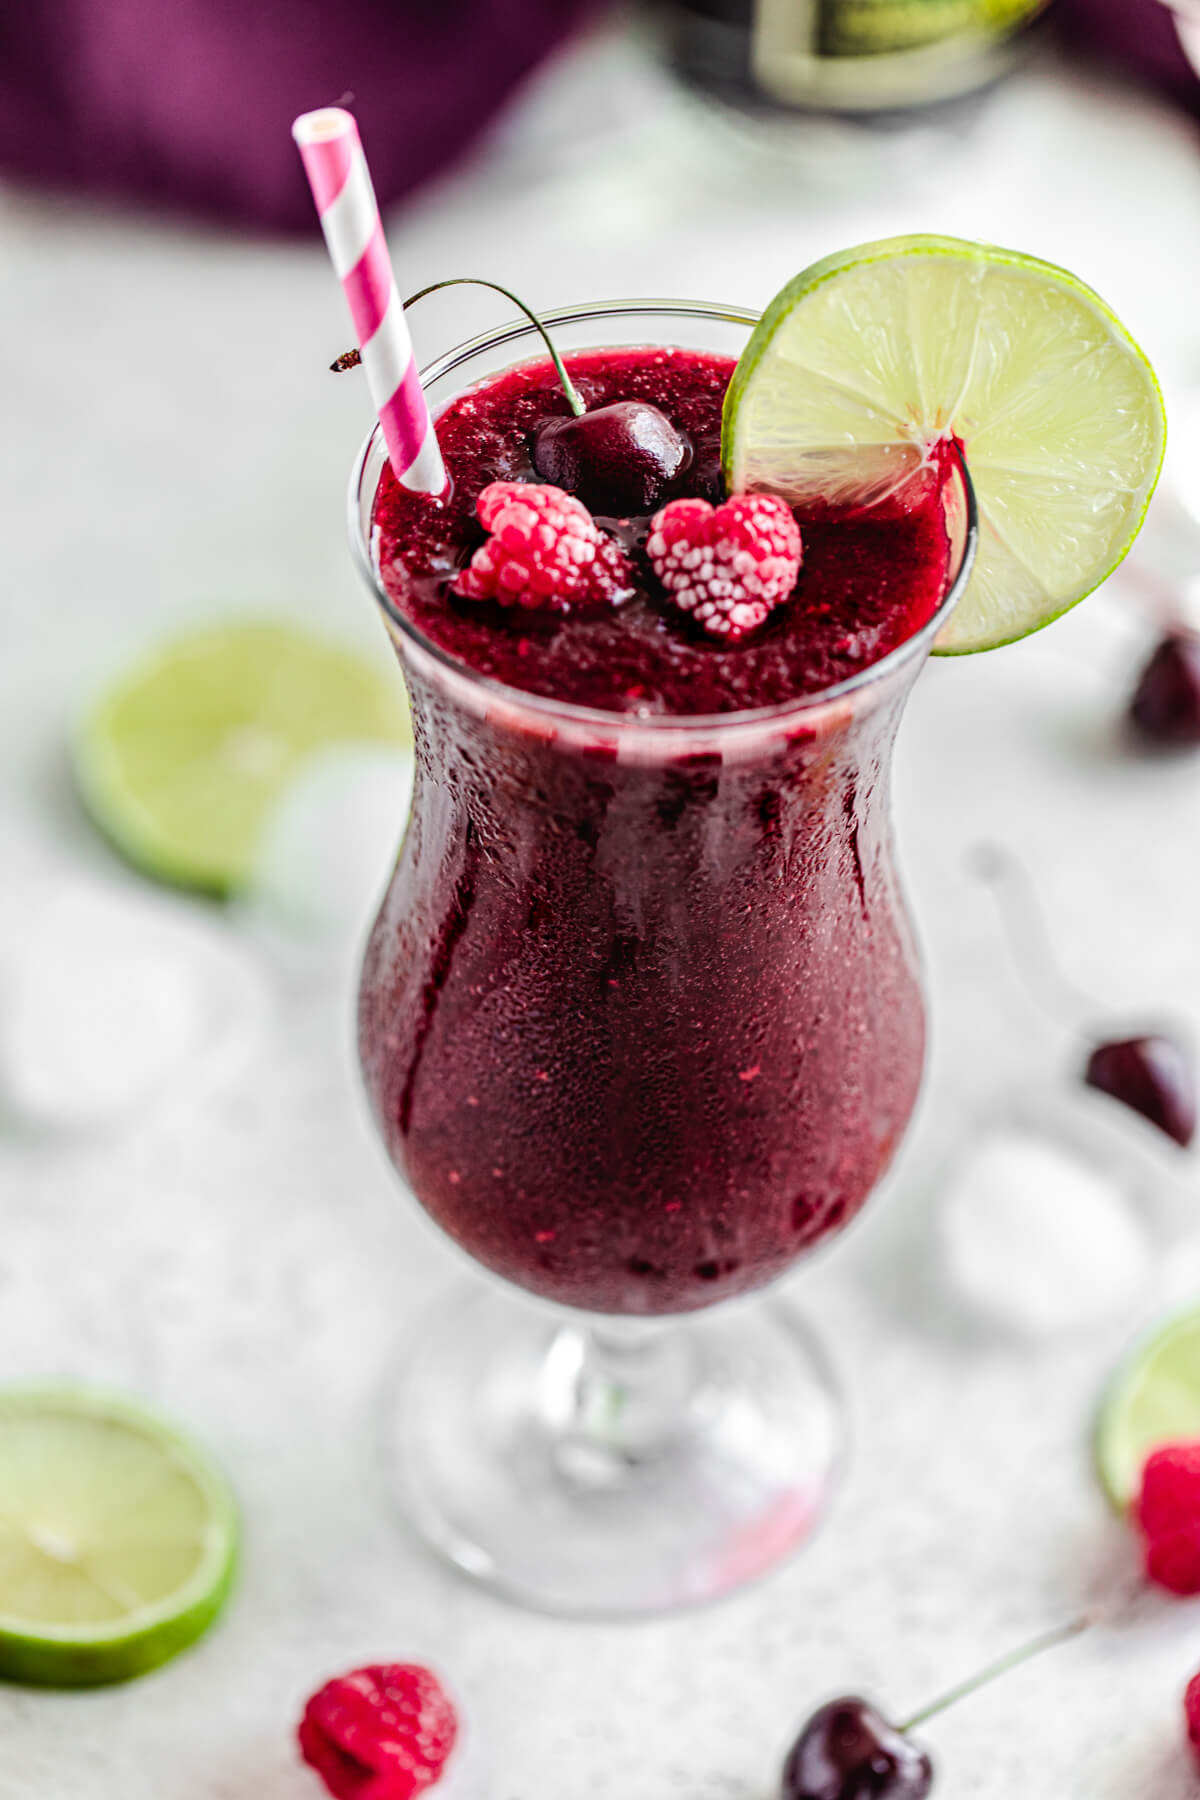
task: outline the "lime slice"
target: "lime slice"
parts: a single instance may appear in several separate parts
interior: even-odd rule
[[[144,1405],[100,1390],[40,1385],[0,1388],[0,1678],[39,1685],[74,1687],[119,1681],[153,1668],[195,1640],[217,1616],[229,1592],[235,1569],[238,1535],[236,1507],[225,1477],[202,1451]]]
[[[304,758],[317,749],[354,742],[410,743],[411,735],[401,681],[335,644],[284,623],[253,620],[217,626],[170,640],[121,676],[89,711],[76,738],[75,771],[81,794],[96,822],[131,860],[160,880],[225,895],[246,883],[269,817]]]
[[[1115,1374],[1105,1394],[1095,1434],[1095,1459],[1100,1480],[1114,1506],[1123,1513],[1139,1490],[1144,1462],[1152,1450],[1166,1443],[1200,1440],[1200,1310],[1178,1317],[1138,1347]]]
[[[789,283],[767,308],[736,369],[725,403],[722,462],[729,491],[766,490],[800,504],[815,498],[865,505],[900,487],[938,441],[953,433],[964,445],[981,517],[978,554],[967,590],[935,646],[942,654],[975,651],[1014,641],[1048,623],[1093,590],[1121,561],[1136,535],[1158,475],[1166,442],[1162,396],[1149,362],[1107,306],[1072,274],[1030,256],[952,238],[914,235],[867,244],[816,263]]]

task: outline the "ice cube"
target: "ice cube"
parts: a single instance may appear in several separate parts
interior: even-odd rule
[[[0,973],[0,1105],[11,1118],[33,1128],[79,1131],[113,1126],[163,1097],[186,1073],[190,1090],[198,1091],[252,1040],[264,1014],[265,992],[261,977],[227,931],[186,900],[170,900],[80,877],[45,881],[36,895],[7,910]]]
[[[334,949],[356,949],[368,927],[395,860],[410,807],[413,781],[413,758],[410,750],[348,747],[313,755],[287,790],[266,831],[247,896],[248,908],[260,918]]]
[[[1150,1272],[1150,1248],[1146,1231],[1131,1208],[1124,1188],[1097,1164],[1089,1162],[1074,1149],[1032,1129],[995,1126],[988,1129],[952,1166],[942,1198],[941,1226],[946,1271],[961,1300],[996,1324],[1034,1335],[1047,1335],[1097,1323],[1127,1311],[1137,1300]]]

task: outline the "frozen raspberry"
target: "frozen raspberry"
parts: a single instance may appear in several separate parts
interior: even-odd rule
[[[1200,1672],[1190,1680],[1185,1692],[1184,1707],[1188,1739],[1198,1761],[1200,1761]]]
[[[646,551],[656,575],[676,604],[713,635],[734,641],[764,623],[772,609],[791,593],[799,573],[802,555],[800,531],[785,501],[769,495],[739,495],[714,508],[701,498],[669,502],[653,519]]]
[[[1134,1518],[1145,1539],[1145,1568],[1149,1579],[1179,1595],[1200,1594],[1200,1442],[1167,1445],[1151,1453],[1144,1466],[1140,1492],[1134,1507]]]
[[[437,1781],[455,1741],[458,1724],[454,1709],[432,1672],[419,1665],[371,1665],[330,1681],[309,1700],[297,1733],[303,1758],[317,1771],[336,1800],[410,1800]]]
[[[474,553],[469,566],[458,573],[453,584],[458,593],[467,598],[566,613],[578,607],[618,604],[634,591],[633,571],[620,545],[597,527],[583,503],[555,486],[497,480],[483,489],[477,503],[477,516],[492,537]]]

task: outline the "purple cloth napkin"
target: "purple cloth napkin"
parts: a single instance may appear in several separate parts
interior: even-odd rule
[[[0,0],[0,166],[20,175],[278,228],[312,230],[313,207],[289,131],[297,112],[345,100],[358,118],[381,203],[395,200],[442,168],[479,133],[523,76],[591,10],[599,0],[250,0]]]
[[[1056,0],[1054,14],[1060,34],[1073,50],[1105,62],[1156,87],[1195,110],[1200,110],[1200,74],[1183,47],[1173,11],[1161,0]],[[1195,0],[1190,1],[1200,20]]]

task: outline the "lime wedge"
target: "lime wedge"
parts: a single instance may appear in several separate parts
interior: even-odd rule
[[[73,1687],[120,1681],[153,1668],[190,1644],[214,1621],[228,1594],[235,1570],[238,1536],[236,1508],[229,1486],[216,1465],[172,1426],[138,1402],[90,1388],[40,1385],[0,1388],[0,1678],[37,1685]]]
[[[160,880],[224,895],[246,884],[270,816],[305,756],[321,748],[355,742],[412,742],[402,682],[348,650],[282,622],[251,621],[220,625],[170,640],[118,678],[87,714],[75,739],[75,772],[82,798],[99,826],[129,859]]]
[[[1136,535],[1158,476],[1165,445],[1165,413],[1156,377],[1144,355],[1100,297],[1065,270],[1017,252],[951,238],[914,235],[867,244],[818,262],[791,281],[770,304],[740,360],[725,401],[722,462],[729,491],[773,491],[800,505],[815,498],[866,505],[901,486],[939,440],[953,434],[963,443],[981,516],[978,555],[966,592],[935,645],[941,653],[975,652],[1019,639],[1051,621],[1093,590],[1123,558]]]
[[[1145,1460],[1152,1450],[1167,1443],[1200,1440],[1200,1310],[1179,1316],[1142,1344],[1116,1372],[1104,1396],[1095,1434],[1096,1467],[1103,1486],[1114,1506],[1123,1513],[1138,1492]]]

